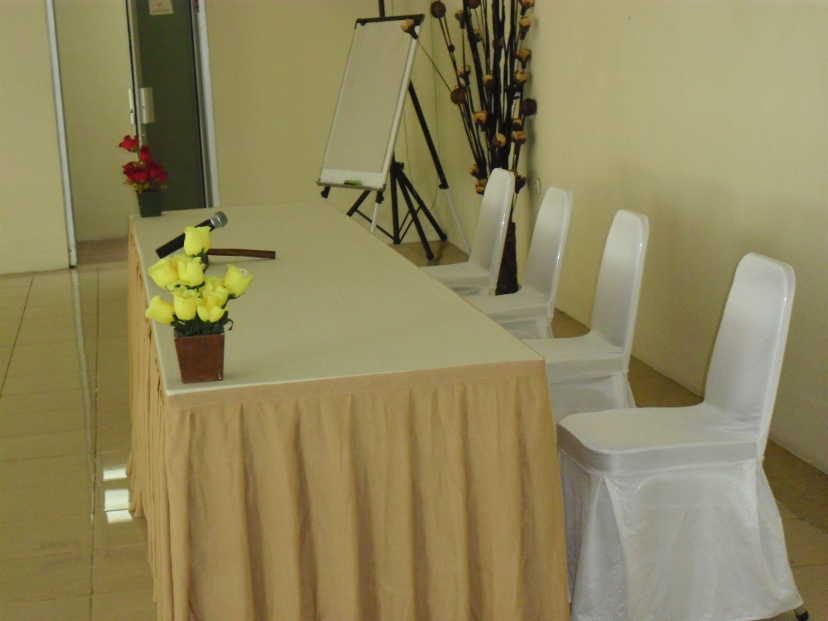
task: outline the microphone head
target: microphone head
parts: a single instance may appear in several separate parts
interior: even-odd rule
[[[226,225],[228,221],[226,214],[221,211],[217,211],[210,219],[211,225],[215,228],[220,228]]]

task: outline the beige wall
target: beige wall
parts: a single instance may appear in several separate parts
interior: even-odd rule
[[[828,321],[826,310],[828,243],[826,154],[828,150],[828,98],[825,42],[828,37],[828,6],[810,1],[719,0],[715,2],[632,0],[558,0],[538,3],[533,88],[540,102],[530,166],[544,183],[574,190],[575,209],[558,305],[581,321],[589,318],[600,253],[612,215],[619,208],[641,210],[651,219],[651,237],[634,354],[693,390],[701,390],[716,329],[738,258],[755,250],[793,264],[799,282],[772,437],[821,469],[828,470]]]
[[[274,2],[270,0],[246,0],[242,2],[210,2],[207,13],[215,111],[221,203],[225,205],[249,205],[318,199],[317,179],[356,17],[377,16],[377,0],[352,0],[332,2]],[[437,181],[412,111],[408,110],[397,151],[408,163],[415,183],[433,193]],[[426,57],[421,54],[415,67],[414,79],[427,115],[434,122],[433,77]],[[387,0],[389,14],[427,9],[428,3],[415,0]],[[355,191],[334,189],[331,194],[330,203],[343,210],[359,195]],[[429,49],[428,32],[424,33],[424,45]],[[406,146],[405,136],[410,135],[410,147]],[[370,202],[364,211],[371,213]]]
[[[125,4],[121,1],[103,0],[55,0],[68,147],[71,165],[70,174],[77,236],[79,240],[107,239],[127,236],[129,214],[138,212],[136,196],[124,183],[120,168],[130,157],[116,145],[124,135],[133,133],[128,114],[128,89],[131,84]]]
[[[0,145],[0,187],[3,191],[3,199],[0,203],[0,273],[58,269],[68,265],[65,222],[48,42],[44,2],[27,0],[3,0],[0,4]]]

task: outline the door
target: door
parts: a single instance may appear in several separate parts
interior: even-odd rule
[[[205,161],[200,118],[197,45],[194,30],[193,0],[127,0],[128,4],[133,70],[133,79],[138,132],[142,143],[149,146],[154,159],[166,169],[169,176],[164,197],[164,210],[202,208],[207,206],[205,178]]]

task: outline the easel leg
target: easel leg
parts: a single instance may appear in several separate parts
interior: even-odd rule
[[[471,250],[453,201],[453,196],[450,188],[446,186],[447,187],[441,188],[446,196],[448,205],[456,227],[460,234],[466,254],[470,255]]]
[[[406,185],[402,180],[405,177],[402,177],[399,187],[408,208],[409,213],[417,230],[422,246],[429,261],[434,260],[434,255],[429,244],[424,230],[419,220],[416,209],[413,204],[411,197],[408,192],[408,189]]]
[[[423,213],[429,221],[431,225],[442,241],[446,241],[447,236],[435,219],[414,187],[409,178],[405,174],[403,170],[400,175],[400,184],[406,187],[417,203],[419,207],[419,212]]]

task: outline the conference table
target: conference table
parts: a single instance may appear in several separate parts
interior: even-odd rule
[[[205,217],[205,210],[167,212],[160,217],[131,220],[129,256],[129,331],[132,443],[129,470],[132,514],[145,518],[158,621],[249,621],[568,620],[563,517],[555,434],[542,359],[510,334],[322,200],[300,205],[225,208],[230,223],[213,233],[213,247],[275,249],[277,260],[212,258],[208,274],[221,276],[228,262],[248,268],[255,276],[248,293],[229,304],[234,326],[227,334],[224,381],[184,385],[180,380],[172,329],[143,318],[149,298],[164,293],[144,274],[157,259],[154,249]]]

